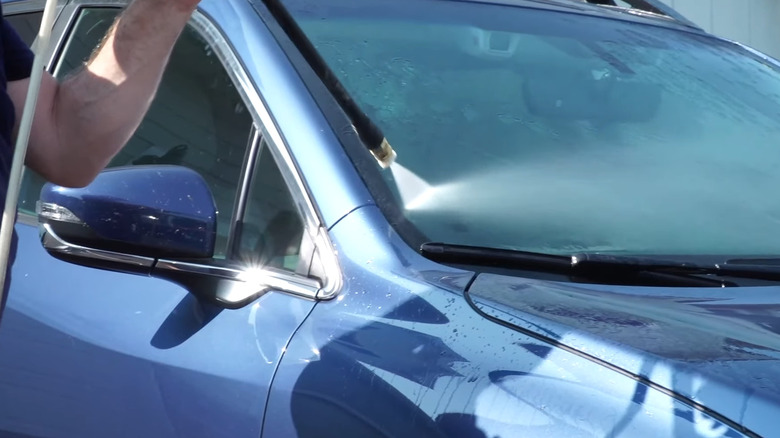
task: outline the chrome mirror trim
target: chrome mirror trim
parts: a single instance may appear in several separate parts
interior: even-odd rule
[[[52,229],[50,224],[41,224],[43,232],[41,238],[42,245],[48,252],[61,255],[105,262],[116,263],[131,266],[137,268],[151,268],[154,264],[155,259],[148,257],[124,254],[120,253],[89,248],[71,244],[65,241],[56,234]]]

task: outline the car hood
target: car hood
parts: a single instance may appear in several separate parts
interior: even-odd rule
[[[468,295],[479,311],[560,345],[564,345],[597,362],[620,368],[650,381],[719,413],[757,433],[767,436],[778,434],[773,419],[780,415],[780,287],[708,288],[666,288],[593,285],[534,280],[491,274],[479,274],[468,290]]]

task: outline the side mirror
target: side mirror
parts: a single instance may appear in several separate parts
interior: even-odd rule
[[[206,183],[200,175],[188,168],[175,166],[139,166],[108,169],[103,172],[87,187],[74,189],[48,184],[43,187],[37,209],[42,232],[49,238],[44,244],[49,252],[72,253],[75,248],[90,249],[93,255],[101,251],[129,256],[182,259],[211,258],[214,252],[216,237],[217,213],[214,199]]]
[[[146,275],[176,283],[197,297],[226,308],[240,308],[270,290],[277,290],[308,298],[316,298],[322,286],[318,280],[262,267],[239,266],[228,260],[212,259],[215,249],[217,225],[217,212],[213,196],[202,176],[187,168],[167,165],[152,165],[115,168],[104,171],[88,187],[75,189],[48,184],[43,187],[37,209],[43,246],[53,257],[79,265],[128,273]]]

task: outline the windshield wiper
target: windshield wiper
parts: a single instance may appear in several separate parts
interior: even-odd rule
[[[582,281],[609,284],[667,286],[688,287],[736,287],[736,283],[724,279],[723,277],[755,279],[780,282],[780,267],[740,260],[738,264],[731,260],[721,264],[701,264],[656,258],[635,256],[624,256],[588,253],[574,254],[565,256],[503,249],[430,242],[421,246],[422,255],[437,262],[541,272],[564,275],[575,281]]]

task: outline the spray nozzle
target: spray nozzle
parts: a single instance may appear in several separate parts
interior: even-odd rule
[[[377,160],[382,168],[387,168],[391,166],[395,161],[397,155],[387,140],[384,138],[379,146],[370,150],[372,154]]]

